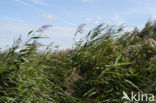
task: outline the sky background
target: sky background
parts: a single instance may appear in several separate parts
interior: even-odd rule
[[[50,38],[41,42],[48,43],[53,42],[57,45],[60,45],[60,48],[65,49],[65,48],[69,48],[72,46],[73,42],[73,37],[77,27],[81,24],[86,23],[88,28],[89,28],[93,27],[101,23],[105,23],[119,25],[124,23],[129,27],[127,28],[132,28],[136,26],[138,27],[142,27],[149,19],[153,19],[153,21],[156,17],[156,0],[1,0],[0,5],[0,47],[3,48],[8,45],[11,45],[15,39],[21,35],[25,35],[31,30],[35,30],[41,26],[44,25],[51,25],[53,26],[43,33],[43,35],[47,36]]]

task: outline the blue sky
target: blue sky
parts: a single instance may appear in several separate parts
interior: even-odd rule
[[[150,19],[155,19],[156,15],[156,0],[1,0],[0,5],[0,29],[1,27],[0,34],[0,43],[1,41],[0,47],[5,47],[3,46],[12,44],[13,40],[15,39],[21,34],[25,35],[25,33],[26,33],[33,29],[37,29],[39,26],[47,24],[53,25],[53,27],[49,30],[48,30],[43,34],[50,37],[50,39],[46,40],[46,43],[53,42],[56,44],[60,45],[61,48],[68,48],[72,46],[73,40],[72,38],[77,26],[83,23],[86,23],[88,27],[96,26],[97,25],[101,23],[105,23],[119,25],[123,23],[125,23],[130,28],[132,28],[136,26],[141,27],[146,22]]]

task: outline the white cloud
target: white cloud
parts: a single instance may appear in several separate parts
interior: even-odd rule
[[[146,6],[145,9],[149,12],[146,12],[150,15],[151,15],[152,18],[155,18],[156,17],[156,13],[155,10],[156,12],[156,7],[154,6]]]
[[[127,0],[130,2],[136,5],[135,6],[135,7],[132,8],[132,10],[129,10],[129,13],[134,13],[145,14],[147,16],[155,18],[156,16],[156,11],[155,13],[156,9],[156,6],[155,8],[156,1],[154,0]]]
[[[110,17],[110,20],[112,24],[120,25],[124,23],[125,23],[125,22],[124,18],[120,16],[117,14],[113,15],[115,16]]]
[[[31,0],[34,4],[38,4],[44,6],[50,6],[43,0]]]
[[[95,17],[97,18],[85,18],[85,22],[91,24],[100,24],[98,23],[102,22],[102,17],[100,16]]]
[[[94,1],[96,0],[80,0],[83,2],[89,2]]]
[[[0,46],[0,48],[4,48],[7,44],[8,45],[10,46],[13,42],[13,40],[16,40],[21,34],[23,38],[26,38],[27,35],[26,35],[29,31],[38,29],[40,26],[41,25],[36,25],[23,22],[6,21],[1,21],[0,19],[0,29],[1,27],[0,35],[1,33],[0,38],[1,38],[0,43],[1,41]],[[61,49],[70,48],[72,47],[74,34],[76,30],[76,28],[72,27],[71,27],[54,26],[50,28],[43,32],[42,35],[45,36],[49,37],[49,39],[43,39],[42,38],[41,43],[46,44],[50,44],[48,43],[54,42],[54,44],[59,45]]]
[[[52,15],[53,14],[47,13],[48,14],[45,13],[40,15],[42,16],[42,17],[47,20],[55,20],[57,18]]]
[[[18,3],[28,7],[35,8],[34,6],[22,0],[12,0]]]
[[[92,21],[92,19],[91,18],[87,18],[84,20],[88,23],[91,23]]]
[[[102,20],[102,17],[100,16],[95,17],[98,19],[96,20]]]
[[[101,22],[97,20],[92,23],[96,24],[99,24]]]
[[[103,23],[113,25],[120,25],[125,23],[125,18],[121,16],[118,14],[114,14],[114,15],[108,18],[105,17],[105,18],[101,16],[97,16],[93,18],[85,18],[85,20],[84,20],[86,24],[95,25],[97,25]]]

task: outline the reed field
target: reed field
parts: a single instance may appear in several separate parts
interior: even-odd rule
[[[101,24],[97,26],[91,30],[82,38],[78,41],[73,44],[73,48],[65,50],[58,50],[53,46],[41,44],[38,40],[47,38],[39,34],[46,29],[48,29],[49,25],[43,26],[36,31],[30,31],[27,35],[27,40],[23,40],[21,36],[7,49],[2,49],[0,52],[0,103],[134,103],[131,101],[121,99],[123,96],[123,92],[130,96],[131,91],[138,93],[148,93],[156,95],[156,21],[148,21],[144,27],[140,29],[136,28],[130,31],[125,31],[123,25],[119,26],[116,26]],[[76,35],[81,35],[82,31],[82,27],[80,26],[75,34]],[[139,102],[133,102],[135,103],[156,103],[154,102]]]

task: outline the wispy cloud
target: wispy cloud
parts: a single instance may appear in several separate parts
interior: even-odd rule
[[[35,4],[42,5],[43,6],[47,6],[48,8],[49,4],[48,4],[43,0],[30,0]]]
[[[0,34],[1,41],[0,39],[1,42],[0,47],[5,48],[6,45],[11,46],[11,45],[13,42],[15,40],[21,35],[23,39],[26,39],[27,33],[31,30],[35,30],[39,28],[41,26],[39,25],[31,24],[24,22],[7,21],[1,21],[0,19],[0,27],[2,30],[0,32],[1,36]],[[76,28],[72,27],[56,26],[58,27],[54,26],[53,27],[48,29],[41,34],[48,37],[51,39],[45,39],[41,40],[41,43],[46,44],[50,44],[48,43],[55,42],[53,43],[60,46],[60,49],[70,48],[72,47],[73,39],[74,34],[76,30]]]
[[[90,18],[85,18],[85,22],[90,23],[92,22],[92,19]]]
[[[97,18],[85,18],[85,22],[89,24],[98,24],[102,21],[102,17],[100,16],[95,17]]]
[[[80,0],[83,2],[89,2],[94,1],[96,0]]]
[[[111,24],[112,23],[118,25],[124,24],[125,22],[124,18],[120,16],[117,14],[113,15],[115,16],[110,17]]]
[[[136,9],[134,11],[133,9],[133,13],[140,13],[148,15],[154,17],[152,18],[156,17],[156,11],[155,13],[156,9],[155,5],[156,1],[154,0],[127,0],[130,2],[136,5],[135,7],[132,7]],[[132,11],[131,9],[130,12],[132,12]]]
[[[35,8],[34,6],[22,0],[13,0],[13,1],[23,5],[28,7]]]
[[[148,12],[148,13],[152,15],[152,18],[155,18],[156,17],[156,13],[155,10],[156,12],[156,7],[154,6],[148,6],[146,7],[145,7]]]
[[[96,25],[102,23],[111,24],[120,25],[125,23],[125,21],[124,17],[121,16],[117,14],[112,15],[111,18],[110,16],[108,20],[107,18],[103,19],[105,18],[101,16],[98,16],[94,18],[85,18],[85,21],[84,19],[85,23],[90,24]]]
[[[45,13],[40,15],[45,19],[50,20],[55,20],[57,18],[53,16],[53,15],[49,13]]]

